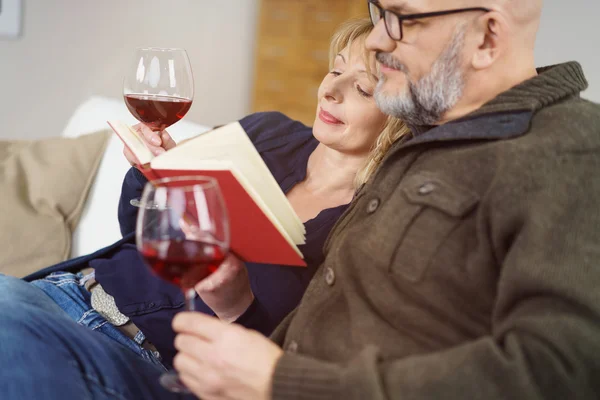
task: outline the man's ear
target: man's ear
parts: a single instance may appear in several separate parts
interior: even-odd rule
[[[485,14],[477,20],[475,29],[477,36],[477,48],[473,55],[471,62],[474,69],[479,70],[489,68],[499,57],[505,48],[508,28],[507,22],[500,13],[491,11]]]

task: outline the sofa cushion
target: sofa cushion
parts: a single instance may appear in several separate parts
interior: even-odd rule
[[[70,253],[72,232],[77,224],[89,190],[103,155],[110,133],[106,130],[73,138],[55,138],[26,141],[0,141],[0,234],[0,241],[2,248],[0,255],[0,273],[21,277],[40,269],[67,259]]]

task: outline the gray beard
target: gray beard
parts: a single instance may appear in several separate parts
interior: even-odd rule
[[[464,44],[466,28],[461,27],[454,35],[450,43],[434,63],[430,73],[416,82],[410,79],[406,66],[398,61],[390,53],[377,53],[377,60],[383,64],[399,70],[405,73],[409,81],[408,88],[402,93],[395,96],[382,93],[382,86],[386,79],[383,75],[380,80],[375,91],[375,99],[378,106],[383,113],[401,119],[407,124],[416,126],[433,125],[439,122],[444,114],[454,107],[462,96],[465,82],[463,72],[461,68],[461,59],[460,54]]]

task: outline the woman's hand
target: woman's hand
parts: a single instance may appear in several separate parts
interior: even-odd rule
[[[178,334],[175,340],[175,346],[179,352],[174,360],[174,366],[179,372],[182,382],[198,397],[207,400],[227,399],[234,400],[240,399],[267,400],[271,398],[273,376],[276,364],[283,354],[282,349],[259,333],[244,328],[236,324],[226,324],[213,317],[200,313],[181,312],[173,319],[173,328]]]
[[[176,146],[175,142],[167,131],[155,132],[143,124],[140,123],[133,126],[132,128],[137,131],[142,139],[154,155],[158,155]],[[131,165],[137,164],[137,159],[131,151],[125,146],[123,152],[126,158]]]
[[[254,298],[245,264],[233,254],[229,254],[216,271],[195,286],[196,291],[202,299],[215,313],[222,320],[228,322],[232,322],[238,319],[248,308],[252,303]]]

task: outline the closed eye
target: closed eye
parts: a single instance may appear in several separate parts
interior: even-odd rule
[[[361,85],[357,85],[356,88],[360,95],[366,98],[371,98],[372,96],[373,95],[363,90],[360,86]]]

